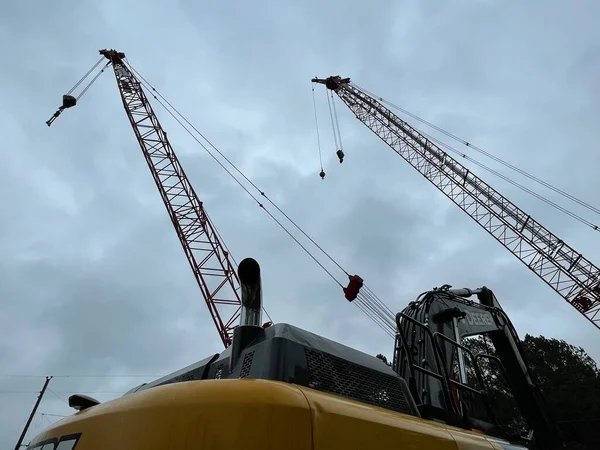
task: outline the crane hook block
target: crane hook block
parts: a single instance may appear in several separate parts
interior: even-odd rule
[[[71,95],[65,94],[64,96],[63,94],[63,99],[62,108],[60,109],[65,109],[70,108],[76,105],[77,101],[75,97]]]
[[[70,108],[76,105],[77,100],[74,96],[67,94],[63,95],[62,104],[57,110],[54,114],[46,123],[49,126],[59,117],[63,110]]]
[[[341,149],[336,151],[336,155],[338,156],[340,164],[341,162],[342,164],[345,154],[344,156],[344,152]]]
[[[350,302],[356,299],[363,284],[363,280],[360,276],[356,275],[351,275],[353,276],[349,276],[349,282],[346,288],[343,288],[344,294],[346,299]]]
[[[324,179],[325,175],[325,174],[324,170],[321,170],[319,174],[319,176],[322,178],[320,179]]]

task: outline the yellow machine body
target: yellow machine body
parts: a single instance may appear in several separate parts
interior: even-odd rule
[[[367,450],[384,448],[448,450],[461,449],[517,449],[522,447],[507,444],[479,433],[466,431],[435,422],[391,411],[289,383],[255,379],[193,381],[170,384],[128,395],[78,412],[60,421],[34,438],[29,445],[28,450],[172,450],[195,449],[220,450]]]

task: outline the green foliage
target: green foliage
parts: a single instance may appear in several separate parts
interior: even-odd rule
[[[544,393],[551,412],[559,424],[568,443],[568,448],[598,448],[600,441],[596,436],[600,421],[600,373],[594,360],[580,347],[576,347],[562,340],[550,339],[543,336],[535,337],[527,334],[522,343],[524,351],[535,381]],[[524,422],[517,412],[516,404],[496,365],[492,361],[479,361],[483,377],[489,390],[490,396],[495,403],[494,407],[499,421],[515,430],[524,428]],[[493,353],[482,336],[467,339],[466,345],[474,354],[485,353]]]

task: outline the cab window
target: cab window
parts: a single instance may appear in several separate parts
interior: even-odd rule
[[[57,447],[56,446],[56,450],[73,450],[78,440],[78,437],[74,438],[73,438],[66,440],[60,441]]]
[[[59,439],[54,438],[48,441],[42,442],[37,444],[33,446],[28,447],[28,450],[74,450],[77,443],[81,434],[72,434],[63,436]]]

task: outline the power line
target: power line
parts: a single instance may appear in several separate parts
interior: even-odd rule
[[[42,414],[41,416],[43,420],[44,419],[51,425],[52,425],[55,423],[49,419],[46,415]]]
[[[48,389],[49,393],[50,392],[56,397],[60,400],[66,403],[69,403],[54,391],[49,388]]]
[[[34,416],[36,413],[38,407],[52,378],[51,376],[47,376],[45,379],[44,385],[39,393],[36,401],[31,412],[29,417],[17,442],[15,446],[15,450],[19,450],[26,434],[30,426]]]

